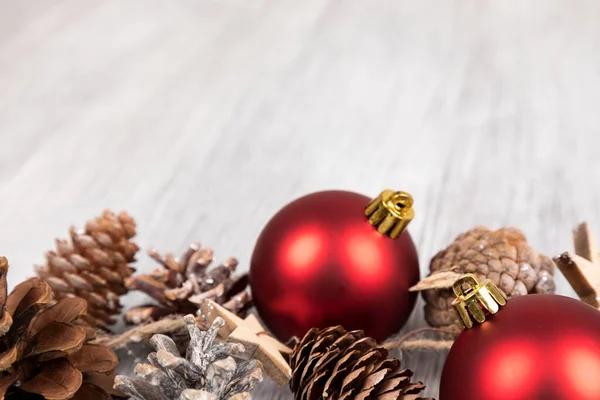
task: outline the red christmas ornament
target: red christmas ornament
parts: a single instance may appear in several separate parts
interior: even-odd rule
[[[537,294],[512,298],[498,311],[503,299],[499,292],[493,293],[495,287],[488,281],[485,286],[474,285],[474,290],[464,295],[460,293],[455,305],[468,328],[472,316],[480,323],[462,332],[450,350],[442,374],[439,400],[600,400],[600,311],[578,300],[556,295]],[[485,311],[497,313],[486,318]],[[465,283],[465,277],[454,285]]]
[[[385,191],[373,201],[363,195],[344,191],[324,191],[302,197],[285,206],[267,224],[259,236],[252,256],[250,268],[250,283],[255,304],[259,314],[276,337],[284,341],[293,336],[302,337],[311,327],[323,328],[342,324],[347,330],[361,329],[369,336],[381,341],[399,330],[407,320],[415,304],[416,294],[407,290],[419,280],[418,256],[411,237],[404,229],[413,217],[412,196],[403,192]]]

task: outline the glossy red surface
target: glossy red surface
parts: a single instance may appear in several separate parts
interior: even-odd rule
[[[562,296],[537,294],[513,298],[496,315],[490,316],[489,320],[473,329],[462,332],[450,351],[443,370],[440,389],[440,400],[600,400],[600,311],[580,301]]]
[[[382,235],[365,219],[364,210],[371,199],[359,194],[342,191],[328,191],[311,194],[296,200],[279,211],[267,224],[258,238],[251,260],[250,279],[253,297],[258,311],[268,328],[282,341],[294,335],[301,337],[312,327],[324,327],[341,324],[348,330],[361,329],[374,338],[381,340],[398,331],[407,320],[415,304],[416,294],[408,292],[408,288],[419,281],[418,259],[415,247],[409,234],[405,232],[396,241]]]

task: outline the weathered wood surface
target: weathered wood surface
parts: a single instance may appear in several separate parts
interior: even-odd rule
[[[417,216],[410,229],[418,245],[424,271],[431,256],[457,234],[477,223],[494,227],[510,224],[521,227],[539,249],[552,255],[571,249],[571,227],[584,219],[600,230],[599,182],[600,5],[594,0],[527,0],[516,2],[497,0],[416,1],[402,0],[198,0],[22,1],[0,0],[0,252],[11,260],[10,280],[13,284],[31,273],[31,265],[42,261],[55,236],[65,236],[69,224],[80,224],[106,207],[129,210],[139,221],[139,244],[178,252],[196,238],[215,248],[218,258],[236,254],[245,268],[257,233],[273,212],[298,195],[325,188],[342,188],[375,195],[384,187],[405,189],[415,196]],[[434,396],[444,355],[418,354],[406,356],[406,362],[429,387],[426,394]],[[290,399],[290,394],[267,383],[258,388],[257,399]],[[420,305],[406,330],[423,325]],[[141,256],[139,268],[150,269],[149,257]],[[561,292],[573,295],[560,276]],[[129,295],[129,302],[138,302],[141,296]]]

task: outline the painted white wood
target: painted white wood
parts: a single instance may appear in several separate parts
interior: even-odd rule
[[[254,241],[263,224],[283,204],[304,193],[327,188],[342,188],[375,195],[385,186],[410,191],[416,199],[417,217],[410,229],[418,244],[424,273],[430,257],[462,231],[476,224],[498,227],[509,224],[521,227],[539,249],[552,255],[571,247],[570,227],[587,218],[600,233],[599,191],[593,186],[600,179],[598,105],[600,101],[600,4],[591,0],[527,0],[516,2],[497,0],[345,0],[188,0],[22,1],[0,0],[0,252],[10,258],[12,284],[32,274],[31,265],[43,261],[43,251],[52,247],[54,237],[64,236],[70,224],[79,224],[106,208],[127,209],[139,220],[139,244],[178,252],[196,238],[215,248],[218,257],[237,255],[245,269]],[[406,356],[406,365],[429,385],[426,395],[435,396],[443,355],[419,354]],[[266,382],[257,391],[257,399],[289,399],[291,394]],[[424,325],[420,304],[407,329]],[[143,271],[152,265],[144,254],[138,265]],[[562,277],[558,277],[562,293],[572,294]],[[141,296],[129,295],[130,304]]]

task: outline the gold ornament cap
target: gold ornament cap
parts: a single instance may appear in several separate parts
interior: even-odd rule
[[[380,195],[369,203],[365,210],[365,214],[369,221],[380,233],[388,236],[394,240],[399,237],[414,217],[413,198],[409,193],[401,191],[384,190]]]
[[[488,314],[496,314],[502,306],[506,304],[507,300],[497,287],[491,280],[487,279],[481,284],[474,274],[467,274],[456,280],[453,286],[453,290],[456,297],[452,304],[466,328],[471,329],[474,325],[474,321],[480,324],[484,322]]]

